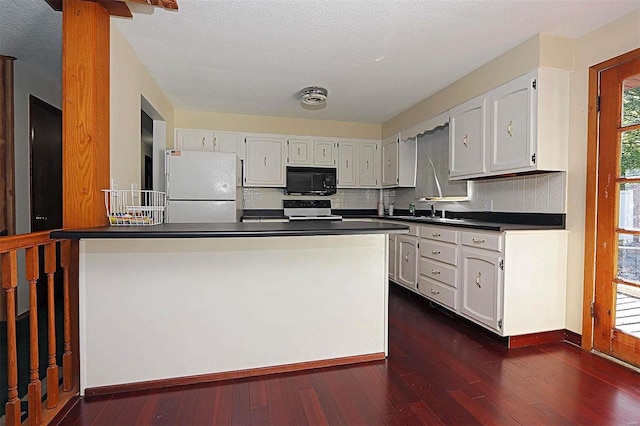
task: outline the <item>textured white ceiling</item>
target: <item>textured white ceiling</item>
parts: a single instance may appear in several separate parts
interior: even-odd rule
[[[129,2],[134,14],[134,19],[113,18],[140,58],[177,109],[382,123],[537,33],[544,32],[571,37],[576,37],[640,7],[640,0],[351,0],[179,0],[180,11],[174,12]],[[41,53],[42,57],[32,62],[40,67],[60,68],[59,40],[50,39],[60,32],[60,15],[48,10],[44,0],[0,0],[0,54],[9,54],[27,61],[32,54]],[[308,85],[320,85],[330,90],[327,108],[313,111],[300,108],[298,91]]]

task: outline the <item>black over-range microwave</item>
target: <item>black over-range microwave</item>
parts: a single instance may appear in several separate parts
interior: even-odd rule
[[[337,177],[336,168],[299,167],[294,167],[288,166],[287,169],[285,194],[302,194],[325,195],[331,195],[336,193],[336,185]]]

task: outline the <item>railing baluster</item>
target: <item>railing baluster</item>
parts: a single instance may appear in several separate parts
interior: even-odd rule
[[[65,392],[71,390],[73,386],[73,368],[71,350],[71,328],[70,305],[70,276],[71,254],[71,244],[69,240],[61,241],[61,266],[63,269],[63,273],[64,325],[64,351],[62,359],[63,371],[63,389]]]
[[[17,426],[21,424],[20,400],[18,399],[17,358],[16,323],[16,308],[15,299],[17,283],[17,258],[15,249],[0,254],[2,273],[2,288],[4,289],[6,298],[7,332],[7,368],[8,402],[6,403],[5,418],[6,425]]]
[[[30,346],[30,382],[28,388],[28,404],[29,424],[36,425],[41,422],[42,407],[41,400],[42,393],[41,382],[39,376],[39,351],[38,334],[37,283],[39,276],[39,265],[38,246],[25,248],[26,266],[26,278],[29,283],[29,296],[30,310],[29,314],[30,332],[29,338]]]
[[[56,243],[52,242],[44,245],[44,255],[45,271],[47,275],[48,293],[48,357],[47,380],[47,408],[53,408],[57,406],[58,402],[58,367],[56,361],[56,344],[55,321],[55,297],[54,274],[56,270]]]

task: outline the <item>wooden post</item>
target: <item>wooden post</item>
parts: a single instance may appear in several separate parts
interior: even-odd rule
[[[61,266],[63,269],[63,292],[64,306],[63,310],[64,324],[64,351],[62,359],[63,373],[63,390],[66,392],[71,390],[73,386],[73,372],[71,340],[71,327],[70,304],[70,278],[71,256],[71,245],[69,240],[61,241]]]
[[[39,375],[39,354],[38,331],[38,318],[37,283],[39,276],[39,265],[38,246],[36,245],[25,249],[26,265],[26,278],[29,283],[29,302],[30,308],[29,313],[30,333],[29,337],[30,345],[30,382],[28,388],[28,410],[29,424],[36,425],[41,422],[42,407],[41,400],[42,390]]]
[[[75,0],[63,0],[62,37],[63,58],[62,69],[63,104],[63,226],[67,228],[106,225],[107,221],[101,189],[109,188],[110,164],[110,153],[109,149],[110,137],[110,84],[110,17],[106,9],[98,2]]]
[[[6,425],[13,426],[17,426],[21,424],[21,418],[20,401],[18,398],[17,357],[16,322],[16,303],[17,271],[17,258],[15,249],[0,254],[0,263],[2,274],[2,287],[5,294],[7,322],[7,372],[8,402],[6,403],[5,420]]]
[[[55,297],[54,274],[56,270],[56,243],[49,243],[44,246],[44,261],[45,265],[44,270],[47,276],[48,314],[48,357],[47,380],[47,408],[53,408],[57,406],[58,402],[58,367],[56,361],[56,342],[55,319]]]

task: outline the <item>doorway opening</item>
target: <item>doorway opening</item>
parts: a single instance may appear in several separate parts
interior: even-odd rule
[[[162,116],[151,104],[144,96],[141,96],[141,129],[145,128],[147,130],[141,130],[142,136],[146,141],[141,141],[141,188],[159,191],[165,191],[164,166],[164,161],[166,145],[166,122]],[[150,140],[150,150],[143,145],[149,146],[149,138]],[[148,137],[143,136],[145,131]]]

